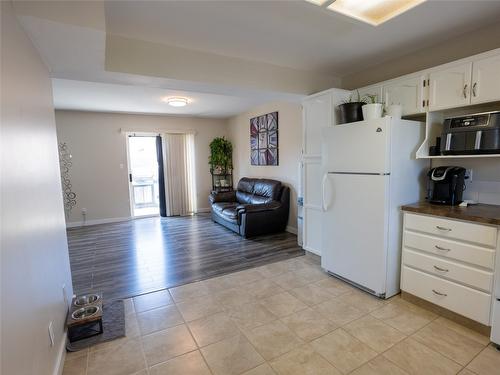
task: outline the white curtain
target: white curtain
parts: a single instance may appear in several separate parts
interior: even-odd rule
[[[184,216],[196,213],[196,203],[194,161],[194,134],[172,134],[162,134],[163,155],[164,159],[165,187],[165,196],[167,216]]]

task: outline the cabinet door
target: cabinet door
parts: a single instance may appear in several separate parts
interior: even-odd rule
[[[378,101],[383,101],[382,85],[373,85],[371,86],[364,87],[358,89],[361,98],[362,98],[368,95],[376,95]]]
[[[303,155],[321,155],[321,146],[322,128],[328,126],[332,126],[332,96],[330,93],[313,97],[308,99],[303,102]]]
[[[403,115],[411,115],[425,112],[425,104],[423,94],[423,84],[426,77],[422,76],[417,76],[417,77],[402,79],[385,85],[383,89],[384,95],[384,101],[386,106],[394,104],[402,104]]]
[[[431,73],[429,74],[430,86],[429,110],[433,111],[443,109],[464,106],[470,104],[470,94],[472,63],[463,64],[455,66]]]
[[[486,58],[473,62],[472,79],[472,90],[471,103],[475,104],[500,100],[500,54],[492,57]]]

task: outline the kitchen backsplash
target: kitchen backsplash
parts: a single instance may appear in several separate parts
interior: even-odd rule
[[[474,180],[470,183],[466,183],[466,189],[464,192],[464,199],[468,199],[477,201],[481,203],[490,204],[500,205],[500,182],[496,181],[480,181]]]

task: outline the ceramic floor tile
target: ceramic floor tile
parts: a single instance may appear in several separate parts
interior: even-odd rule
[[[335,296],[338,296],[352,291],[353,287],[346,283],[331,276],[326,279],[319,281],[313,284],[320,287],[327,292]]]
[[[166,289],[161,291],[142,295],[133,298],[135,310],[135,312],[141,312],[160,307],[172,304],[173,302],[169,293]]]
[[[207,295],[195,298],[183,302],[177,303],[177,307],[185,320],[187,321],[191,321],[223,311],[223,308],[219,300],[212,295]]]
[[[304,303],[309,306],[313,306],[324,302],[329,300],[333,298],[332,295],[323,288],[317,285],[313,284],[309,284],[302,287],[289,290],[289,293],[293,295]]]
[[[246,285],[256,281],[264,279],[264,275],[260,273],[258,269],[254,268],[246,270],[242,271],[232,274],[234,277],[237,283],[241,286],[246,286]]]
[[[458,374],[459,375],[479,375],[471,371],[466,368],[462,369]]]
[[[125,315],[134,314],[135,312],[135,310],[133,298],[123,299],[124,305]]]
[[[329,279],[330,276],[325,272],[319,268],[318,267],[310,266],[311,267],[306,267],[297,271],[296,275],[303,279],[308,283],[312,283],[327,279]]]
[[[382,356],[378,356],[370,361],[359,368],[353,371],[350,375],[407,375],[409,374]]]
[[[414,334],[412,338],[432,349],[442,354],[460,364],[465,365],[471,361],[477,354],[483,350],[485,346],[437,322],[433,322],[428,325]]]
[[[203,296],[209,294],[209,290],[203,282],[195,282],[192,283],[173,288],[169,289],[171,295],[176,303]]]
[[[241,375],[276,375],[276,374],[268,363],[264,363],[263,364],[256,367],[255,368],[245,372]]]
[[[188,325],[197,343],[201,347],[211,344],[226,338],[241,334],[238,328],[231,318],[225,313],[218,313],[213,315],[189,322]]]
[[[242,305],[256,301],[256,299],[247,292],[245,288],[241,288],[233,288],[225,290],[216,294],[215,296],[222,306],[228,309],[242,306]]]
[[[489,336],[484,335],[466,327],[443,317],[439,317],[435,322],[448,328],[479,343],[485,346],[489,344],[490,340]]]
[[[304,309],[308,307],[306,305],[288,292],[278,294],[274,295],[261,300],[261,304],[274,314],[279,317],[283,317]]]
[[[500,351],[496,350],[493,345],[489,345],[475,358],[471,362],[466,368],[470,370],[479,375],[498,375],[500,371]]]
[[[85,349],[73,352],[66,352],[65,358],[65,362],[66,361],[78,358],[85,356],[86,358],[87,354],[88,356],[89,350],[88,348]]]
[[[132,338],[140,336],[140,331],[138,322],[136,314],[130,314],[125,316],[125,334],[127,338]]]
[[[413,333],[425,326],[437,317],[437,315],[428,311],[417,307],[413,308],[399,302],[392,302],[376,310],[372,311],[371,315],[383,321],[391,326],[408,335]]]
[[[231,319],[236,323],[239,328],[244,329],[251,329],[278,319],[276,316],[259,303],[249,303],[236,308],[230,309],[227,312]]]
[[[380,299],[365,292],[356,289],[348,293],[338,296],[337,299],[342,302],[349,304],[366,313],[373,311],[385,305],[387,301]]]
[[[335,299],[324,302],[318,305],[314,306],[314,310],[318,311],[320,313],[329,320],[336,324],[340,326],[344,325],[365,315],[365,313],[353,306],[344,303],[336,299]]]
[[[203,355],[214,374],[219,375],[236,375],[248,370],[252,369],[264,362],[263,358],[254,348],[244,336],[240,334],[205,347],[201,349]]]
[[[148,365],[151,366],[168,360],[174,357],[197,349],[196,344],[189,331],[185,325],[180,325],[168,329],[150,334],[142,337],[144,351]]]
[[[247,285],[246,284],[246,288],[251,295],[258,299],[265,298],[285,291],[278,285],[269,279],[261,278],[261,279],[253,282]]]
[[[309,283],[304,279],[296,275],[297,274],[293,271],[290,271],[270,279],[284,289],[287,290],[300,287],[305,285]]]
[[[157,331],[158,331],[177,325],[184,323],[184,321],[176,306],[174,305],[167,306],[147,311],[137,314],[137,319],[142,336]]]
[[[80,356],[80,357],[67,360],[64,361],[63,375],[86,375],[87,365],[87,355],[83,356]]]
[[[90,352],[88,364],[88,374],[113,375],[119,375],[132,374],[140,371],[146,368],[142,352],[140,340],[138,339],[123,340],[121,345],[116,345],[112,348]]]
[[[207,366],[200,352],[197,349],[196,351],[190,352],[174,358],[166,362],[154,366],[149,369],[149,375],[181,374],[184,375],[211,375],[211,372]]]
[[[325,358],[338,369],[344,373],[348,373],[377,356],[377,353],[361,342],[349,334],[344,329],[340,328],[311,342],[312,348]]]
[[[280,321],[275,321],[251,330],[245,330],[245,334],[253,345],[262,356],[267,360],[275,358],[305,343],[300,339]]]
[[[214,294],[222,291],[228,289],[233,288],[238,286],[235,280],[229,275],[225,275],[223,276],[217,277],[205,280],[202,282],[207,289],[209,293]]]
[[[283,323],[297,335],[297,336],[306,341],[310,341],[315,339],[332,331],[338,327],[336,325],[324,317],[318,312],[310,308],[308,308],[281,319]]]
[[[352,335],[367,345],[374,350],[380,353],[388,349],[398,342],[404,339],[407,336],[396,329],[369,315],[367,315],[344,326],[343,328]]]
[[[264,266],[258,267],[259,272],[265,277],[268,278],[272,278],[280,275],[289,271],[288,267],[286,263],[287,262],[279,261],[281,262],[277,262],[269,264]]]
[[[455,374],[460,370],[462,366],[411,338],[409,338],[392,347],[392,348],[382,355],[406,371],[411,374],[420,374],[424,375],[435,374],[440,374],[445,375],[450,374]]]
[[[285,354],[277,358],[271,362],[271,365],[277,374],[282,375],[301,375],[305,374],[324,375],[340,375],[342,374],[320,355],[316,352],[308,345],[304,345]]]

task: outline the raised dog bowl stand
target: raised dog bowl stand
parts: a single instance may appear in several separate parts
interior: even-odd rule
[[[97,293],[87,295],[77,296],[73,298],[68,314],[66,324],[68,328],[68,338],[70,342],[78,341],[79,340],[103,333],[102,316],[102,294]]]

